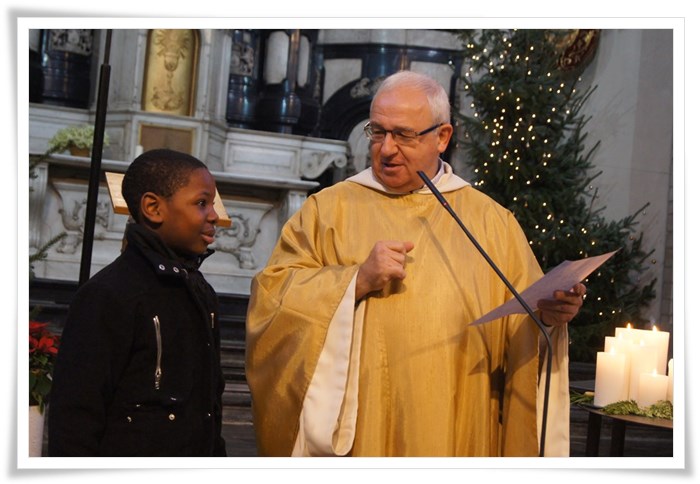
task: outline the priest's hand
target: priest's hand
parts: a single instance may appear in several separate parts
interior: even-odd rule
[[[539,300],[537,306],[541,313],[541,319],[543,323],[549,326],[561,326],[570,322],[578,313],[583,303],[583,297],[586,292],[586,286],[578,282],[570,291],[566,291],[558,290],[553,293],[553,299],[545,299]]]
[[[414,248],[414,243],[406,241],[380,241],[375,244],[368,257],[360,266],[356,281],[356,301],[358,301],[371,292],[382,290],[388,283],[395,279],[403,280],[406,276],[404,267],[406,259],[406,254]]]

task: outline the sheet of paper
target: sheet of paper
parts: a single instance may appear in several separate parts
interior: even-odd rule
[[[618,251],[614,251],[600,255],[573,261],[564,261],[519,294],[532,310],[536,310],[537,300],[553,298],[553,292],[557,290],[568,290],[585,278]],[[513,298],[470,324],[478,325],[512,314],[520,313],[525,314],[527,312],[514,296]]]

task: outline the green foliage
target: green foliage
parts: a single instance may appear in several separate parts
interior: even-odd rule
[[[602,408],[602,411],[610,415],[633,415],[654,418],[673,419],[673,404],[669,401],[665,400],[659,401],[648,407],[640,407],[635,400],[626,400],[609,404]],[[579,393],[572,391],[570,394],[570,403],[573,405],[593,405],[594,399],[594,392]]]
[[[659,401],[648,407],[640,407],[635,400],[629,400],[612,403],[604,407],[603,406],[603,411],[610,415],[633,415],[651,418],[656,418],[673,419],[673,404],[669,401]]]
[[[93,144],[94,134],[94,126],[90,125],[75,125],[73,126],[68,126],[59,130],[48,142],[48,152],[57,153],[67,150],[72,146],[85,149],[91,149]],[[105,132],[103,142],[104,146],[109,145],[109,138]]]
[[[593,392],[586,392],[582,394],[578,393],[574,391],[570,391],[570,402],[572,405],[579,404],[577,405],[585,404],[589,404],[587,405],[593,404],[594,396]]]
[[[629,321],[642,322],[641,311],[653,299],[655,280],[645,284],[639,282],[652,253],[642,250],[642,234],[635,235],[638,218],[646,206],[619,221],[606,221],[602,215],[604,207],[596,207],[597,194],[591,183],[603,173],[596,171],[591,160],[600,142],[587,141],[586,125],[592,118],[583,114],[582,109],[596,87],[579,88],[580,79],[557,68],[561,42],[567,31],[529,30],[480,30],[462,32],[468,73],[464,79],[465,92],[471,97],[474,115],[458,115],[466,135],[464,146],[469,157],[468,163],[474,170],[473,182],[475,186],[512,211],[523,228],[536,256],[545,272],[565,260],[574,260],[620,249],[615,255],[585,281],[587,288],[586,301],[579,315],[569,327],[571,340],[570,354],[573,361],[594,361],[595,353],[604,347],[604,337]]]

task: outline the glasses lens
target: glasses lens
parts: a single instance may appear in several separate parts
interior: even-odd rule
[[[406,130],[396,130],[391,133],[394,138],[395,142],[400,144],[403,143],[409,143],[415,140],[417,136],[416,131]]]
[[[386,135],[386,131],[379,128],[373,127],[367,124],[364,129],[365,135],[370,139],[374,141],[382,141]]]

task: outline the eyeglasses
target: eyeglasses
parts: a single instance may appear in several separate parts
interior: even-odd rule
[[[417,138],[434,130],[443,125],[445,123],[439,123],[424,130],[419,132],[408,129],[395,129],[390,131],[377,127],[373,126],[368,122],[364,127],[364,132],[368,139],[374,142],[382,142],[385,138],[387,133],[391,133],[394,142],[398,144],[409,144],[416,140]]]

